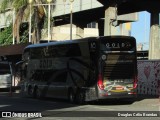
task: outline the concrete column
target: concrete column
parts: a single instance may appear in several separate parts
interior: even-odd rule
[[[112,20],[116,19],[116,11],[115,7],[108,7],[105,11],[105,15],[104,28],[104,34],[105,36],[112,35],[112,31],[111,33],[112,29],[114,29],[114,25],[113,27],[111,21]]]
[[[150,35],[149,50],[149,59],[160,59],[160,36],[159,32],[160,34],[159,29],[159,13],[157,12],[151,12],[151,22]]]

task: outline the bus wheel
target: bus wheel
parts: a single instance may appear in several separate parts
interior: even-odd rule
[[[42,98],[41,97],[41,92],[39,88],[37,87],[36,86],[34,93],[34,97],[38,99]]]
[[[73,89],[69,90],[69,96],[68,94],[69,101],[70,103],[74,103],[75,99],[75,96],[73,90],[71,90]]]
[[[29,96],[33,96],[33,91],[31,86],[29,86],[28,89],[28,94]]]
[[[76,99],[76,103],[80,104],[84,104],[85,102],[85,96],[83,92],[79,90],[77,92]]]

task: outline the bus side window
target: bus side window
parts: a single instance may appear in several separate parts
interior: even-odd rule
[[[57,75],[53,81],[54,82],[56,82],[65,83],[67,78],[67,72],[65,72],[62,74]]]
[[[81,53],[80,48],[78,44],[69,44],[68,47],[68,51],[66,53],[66,57],[76,57],[81,56]]]

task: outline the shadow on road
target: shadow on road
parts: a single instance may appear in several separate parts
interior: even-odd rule
[[[44,98],[40,100],[35,99],[28,97],[21,96],[21,94],[19,93],[13,93],[11,97],[11,94],[7,92],[3,93],[0,92],[0,111],[29,111],[33,112],[34,111],[41,112],[45,111],[66,109],[79,106],[79,105],[74,104],[70,104],[67,100],[61,99],[48,98]],[[145,99],[158,99],[157,96],[148,96],[140,95],[136,98],[132,99],[110,99],[102,101],[97,101],[86,103],[91,105],[93,105],[92,104],[101,106],[104,105],[110,106],[117,105],[129,105],[135,103],[133,102],[141,101]]]
[[[112,99],[97,101],[89,102],[89,104],[104,105],[113,105],[111,106],[116,105],[114,106],[119,105],[129,105],[134,103],[135,102],[142,101],[146,99],[158,99],[159,97],[160,96],[146,95],[137,95],[137,97],[136,98],[132,98],[131,100],[131,98],[119,99]]]
[[[20,97],[22,96],[18,93],[13,93],[11,97],[11,94],[7,92],[5,93],[0,93],[0,111],[25,111],[30,112],[28,111],[34,112],[32,111],[39,112],[53,110],[58,110],[62,109],[67,108],[78,106],[79,105],[71,104],[66,100],[58,99],[49,98],[45,98],[41,100],[31,98],[27,97]]]
[[[122,99],[109,99],[107,100],[99,101],[89,102],[89,104],[94,105],[92,104],[97,105],[109,105],[107,106],[113,105],[111,106],[116,105],[114,106],[119,105],[126,105],[131,104],[135,102],[134,100]]]

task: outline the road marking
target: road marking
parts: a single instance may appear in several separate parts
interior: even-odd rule
[[[0,105],[0,108],[11,106],[9,105]]]

